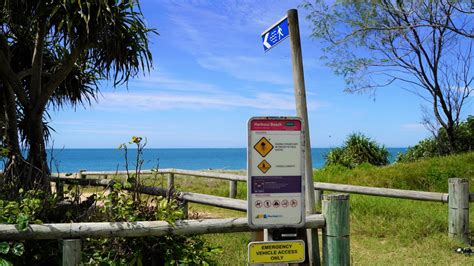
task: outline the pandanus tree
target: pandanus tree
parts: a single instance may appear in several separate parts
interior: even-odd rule
[[[48,179],[50,172],[47,162],[46,145],[49,129],[45,121],[49,110],[67,105],[88,104],[95,99],[99,89],[99,80],[112,80],[114,85],[124,84],[141,71],[149,71],[152,57],[149,48],[148,41],[149,35],[156,32],[145,25],[139,3],[133,0],[0,0],[0,98],[2,102],[0,127],[2,127],[3,144],[8,150],[7,161],[4,167],[4,182],[10,182],[27,189],[36,188],[50,190]]]

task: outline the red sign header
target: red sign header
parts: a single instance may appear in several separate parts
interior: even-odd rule
[[[252,120],[251,122],[250,129],[253,131],[301,131],[302,125],[301,127],[301,122],[300,120],[290,119],[281,120],[271,119],[258,119],[256,120]]]

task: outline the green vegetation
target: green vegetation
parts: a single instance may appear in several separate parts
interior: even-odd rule
[[[16,224],[18,229],[25,230],[29,224],[41,224],[52,219],[59,222],[81,222],[160,221],[173,222],[184,217],[183,212],[176,200],[172,198],[155,197],[149,196],[146,201],[134,198],[134,193],[124,193],[120,184],[116,183],[109,189],[110,193],[100,195],[97,200],[101,203],[92,205],[91,198],[77,205],[68,200],[62,203],[72,203],[67,206],[56,205],[58,198],[50,198],[41,193],[30,191],[21,194],[21,198],[17,201],[0,200],[0,223]],[[221,249],[209,245],[201,238],[194,236],[178,236],[170,235],[158,237],[123,238],[123,237],[94,239],[85,237],[82,242],[83,249],[82,256],[83,262],[89,265],[150,265],[154,263],[161,265],[189,264],[198,265],[209,265]],[[58,243],[54,240],[30,240],[20,241],[0,242],[0,265],[27,265],[31,264],[40,265],[48,265],[55,264],[59,256]],[[66,193],[66,197],[74,198],[71,193]],[[74,191],[71,186],[69,192]]]
[[[198,237],[190,237],[169,235],[160,237],[120,238],[84,239],[83,261],[91,265],[112,265],[116,264],[125,265],[149,265],[153,264],[162,265],[192,264],[197,265],[208,265],[213,255],[220,253],[220,249],[211,247]],[[123,193],[121,185],[117,182],[112,188],[111,192],[98,199],[104,205],[98,206],[94,214],[89,219],[93,221],[107,221],[111,222],[126,221],[165,221],[172,223],[177,220],[185,218],[182,210],[174,199],[159,197],[147,197],[147,202],[135,197],[135,193]],[[149,205],[151,201],[155,205]]]
[[[382,167],[376,167],[369,164],[363,164],[353,169],[349,169],[345,167],[336,165],[327,166],[314,172],[315,181],[348,184],[381,187],[385,187],[426,191],[434,191],[447,192],[447,186],[448,178],[457,177],[469,178],[472,187],[474,190],[474,152],[457,155],[445,156],[424,159],[416,162],[408,163],[397,163]]]
[[[405,154],[399,154],[397,158],[397,162],[412,162],[422,158],[426,158],[445,155],[455,153],[469,152],[474,150],[474,116],[469,115],[466,120],[461,122],[454,128],[458,137],[456,141],[454,150],[451,150],[446,131],[444,128],[439,129],[436,135],[436,137],[423,140],[413,147],[409,147]]]
[[[4,169],[5,182],[16,188],[11,191],[16,192],[21,188],[28,190],[40,187],[47,192],[51,189],[47,179],[50,173],[46,153],[46,142],[50,136],[50,126],[48,122],[48,111],[59,110],[65,106],[89,105],[96,100],[100,89],[99,82],[106,79],[112,81],[114,86],[125,83],[132,77],[149,70],[152,65],[152,57],[148,41],[149,35],[157,33],[145,25],[145,20],[137,0],[123,0],[119,1],[97,0],[68,1],[58,0],[42,1],[26,0],[5,1],[0,0],[0,124],[1,131],[0,146],[8,148],[8,154]]]
[[[341,165],[349,168],[353,168],[361,164],[366,163],[378,166],[381,166],[389,164],[388,158],[389,154],[386,148],[378,144],[374,141],[360,133],[349,135],[343,146],[339,148],[332,149],[326,156],[326,165]]]
[[[143,186],[140,170],[143,163],[142,152],[146,144],[140,137],[133,137],[129,144],[134,144],[139,151],[137,156],[134,160],[135,169],[132,173],[127,169],[127,175],[124,183],[117,182],[106,189],[85,198],[79,186],[67,186],[64,198],[59,198],[56,194],[52,195],[41,190],[19,191],[17,199],[10,199],[4,194],[0,193],[0,223],[15,224],[19,230],[26,230],[29,224],[83,222],[111,222],[164,221],[171,223],[185,218],[181,203],[172,194],[166,197],[142,195],[135,191],[129,192],[123,189]],[[87,265],[206,265],[213,264],[217,254],[220,254],[220,248],[209,245],[203,238],[195,236],[187,236],[168,235],[159,237],[148,237],[126,238],[122,237],[108,238],[82,238],[82,261]],[[60,256],[57,240],[27,240],[23,241],[0,241],[0,265],[56,265]],[[129,161],[126,144],[122,144],[121,148],[125,150],[125,159],[127,166]],[[147,181],[157,182],[155,178]],[[96,187],[93,191],[98,192]]]

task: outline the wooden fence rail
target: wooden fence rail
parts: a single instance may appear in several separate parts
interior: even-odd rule
[[[80,223],[62,223],[40,224],[30,224],[25,231],[18,230],[14,224],[0,224],[0,239],[5,240],[44,239],[66,239],[90,237],[96,238],[109,237],[133,237],[156,236],[161,236],[169,234],[178,235],[201,234],[219,233],[240,232],[257,231],[248,227],[247,218],[228,218],[224,219],[187,220],[177,221],[174,225],[164,221],[121,222]],[[317,214],[306,217],[305,228],[320,228],[325,226],[325,220],[322,214]]]
[[[361,186],[340,184],[319,182],[314,183],[315,190],[324,190],[349,193],[398,198],[416,200],[440,202],[447,203],[448,201],[448,193],[431,192],[408,190],[385,188]],[[176,175],[187,176],[194,176],[215,179],[228,180],[230,189],[228,197],[235,198],[237,187],[236,182],[247,182],[247,177],[242,175],[223,173],[175,169],[160,169],[155,171],[149,170],[142,170],[141,173],[145,175],[158,174],[168,174],[173,177],[171,178],[174,185],[174,178]],[[93,176],[110,176],[117,175],[121,176],[126,175],[126,171],[84,171],[80,173],[82,177]],[[474,193],[469,193],[469,201],[474,203]],[[64,177],[68,174],[60,174],[59,177]]]
[[[229,198],[198,193],[190,192],[177,192],[177,198],[186,202],[190,202],[213,206],[228,209],[246,212],[247,210],[247,201],[243,200]],[[57,183],[56,188],[62,188],[61,182],[63,184],[69,184],[87,186],[97,186],[106,187],[110,186],[117,181],[106,179],[80,179],[59,177],[54,177],[50,180]],[[169,190],[164,188],[159,187],[145,186],[140,186],[138,190],[141,193],[151,195],[166,196],[169,192]],[[133,188],[124,188],[127,190],[133,190]]]
[[[441,202],[446,203],[448,202],[448,193],[430,192],[408,190],[385,188],[371,187],[363,186],[349,185],[328,183],[314,182],[315,189],[349,193],[368,195],[377,196],[408,199],[427,201]]]

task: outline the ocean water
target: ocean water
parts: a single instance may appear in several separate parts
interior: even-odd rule
[[[200,148],[198,149],[145,149],[143,156],[144,163],[142,169],[159,168],[173,168],[194,170],[211,169],[237,170],[246,169],[246,148],[234,148],[216,149]],[[81,169],[92,171],[97,171],[101,170],[106,171],[124,170],[125,166],[124,151],[116,149],[63,149],[49,152],[51,170],[54,172],[76,172]],[[330,149],[328,148],[312,148],[313,168],[320,168],[324,165],[325,161],[324,157]],[[406,151],[406,148],[388,148],[390,155],[390,160],[394,161],[398,153]],[[130,170],[135,167],[136,150],[128,150]]]

